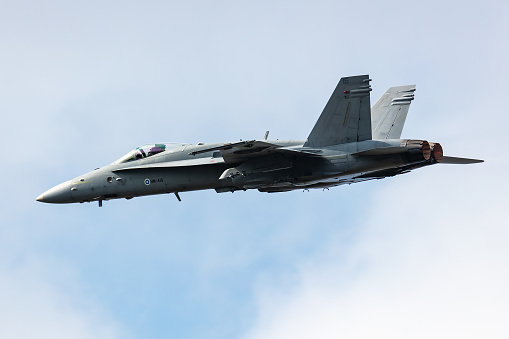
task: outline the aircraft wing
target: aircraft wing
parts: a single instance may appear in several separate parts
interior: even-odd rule
[[[223,145],[191,152],[188,155],[194,155],[216,151],[221,151],[222,158],[212,157],[203,157],[181,160],[147,164],[116,169],[113,172],[125,171],[170,168],[208,165],[225,163],[228,164],[243,162],[251,158],[265,156],[271,154],[281,154],[290,157],[320,157],[311,151],[304,151],[280,146],[262,141],[250,140],[252,141],[243,141],[235,143],[227,143]]]
[[[415,85],[406,85],[408,86],[391,87],[384,93],[376,103],[371,110],[372,135],[373,139],[381,140],[388,139],[400,139],[402,131],[411,102],[414,99]]]
[[[263,141],[252,140],[250,141],[244,141],[233,143],[227,143],[221,146],[190,152],[189,155],[194,155],[218,150],[220,151],[225,163],[237,163],[242,162],[250,158],[259,157],[277,153],[289,156],[306,157],[317,157],[318,155],[312,152],[285,147]]]

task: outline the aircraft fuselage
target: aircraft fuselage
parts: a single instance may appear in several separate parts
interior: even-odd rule
[[[250,161],[246,167],[244,163],[235,164],[223,162],[221,156],[214,151],[193,155],[189,153],[225,144],[187,145],[146,158],[118,164],[114,163],[79,176],[54,187],[37,198],[38,201],[53,203],[77,203],[152,195],[210,189],[214,189],[218,192],[231,192],[239,190],[256,189],[266,192],[279,192],[300,189],[323,188],[367,180],[370,173],[415,163],[420,167],[436,163],[435,159],[418,157],[411,162],[406,153],[376,155],[367,157],[357,153],[369,150],[379,149],[402,144],[406,140],[389,140],[379,141],[371,140],[366,142],[339,145],[322,149],[312,149],[316,156],[308,158],[295,157],[290,159],[277,154]],[[303,149],[303,141],[267,141],[268,143],[297,150]],[[222,178],[223,174],[233,167],[235,172]]]

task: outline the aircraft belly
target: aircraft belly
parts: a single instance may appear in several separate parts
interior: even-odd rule
[[[333,177],[338,177],[348,170],[348,160],[346,155],[341,155],[332,159],[316,158],[311,160],[307,159],[303,161],[295,161],[291,167],[279,170],[258,172],[243,171],[239,171],[231,177],[234,186],[241,189],[278,189],[289,190],[319,183],[323,180]]]
[[[344,174],[352,174],[366,172],[374,171],[401,166],[405,164],[405,162],[401,155],[397,155],[383,156],[379,156],[364,158],[349,156],[350,158],[349,163],[350,165],[348,169]]]

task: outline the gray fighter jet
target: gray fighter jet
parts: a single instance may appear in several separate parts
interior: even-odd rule
[[[79,203],[97,201],[101,207],[104,200],[134,197],[167,193],[174,193],[180,202],[179,192],[209,189],[215,189],[218,193],[252,189],[270,193],[312,189],[323,189],[335,186],[394,176],[419,168],[439,163],[458,164],[479,163],[483,160],[470,159],[444,156],[441,145],[436,142],[400,138],[409,107],[414,97],[415,85],[392,87],[370,108],[370,80],[368,74],[341,79],[311,132],[306,140],[267,140],[268,131],[263,139],[236,142],[199,144],[167,143],[152,144],[138,147],[111,164],[55,186],[37,197],[37,201],[51,203]]]

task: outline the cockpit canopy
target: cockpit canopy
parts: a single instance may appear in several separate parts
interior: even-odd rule
[[[125,155],[113,163],[116,164],[124,163],[145,158],[168,150],[174,148],[186,146],[188,144],[174,143],[160,143],[156,144],[150,144],[138,147]]]

